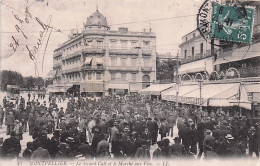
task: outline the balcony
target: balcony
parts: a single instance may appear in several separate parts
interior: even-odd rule
[[[105,66],[83,66],[82,65],[81,70],[91,71],[96,70],[105,70]]]
[[[68,69],[64,69],[63,72],[63,74],[69,73],[78,72],[80,71],[80,67],[76,67],[74,68]]]
[[[183,64],[195,61],[206,58],[213,56],[211,54],[211,50],[207,50],[205,54],[199,53],[195,54],[194,58],[188,59],[182,59],[181,62]],[[218,51],[218,49],[214,49],[214,53],[217,53]]]
[[[70,59],[76,57],[81,56],[81,51],[77,51],[71,54],[68,54],[63,57],[62,56],[62,60],[65,60]]]
[[[141,71],[152,71],[152,67],[144,66],[142,68],[141,66]]]
[[[137,66],[108,66],[108,70],[117,71],[138,71],[139,69],[139,67]]]
[[[105,47],[99,46],[94,47],[92,46],[82,46],[82,53],[89,53],[100,54],[104,54],[105,52]]]
[[[82,32],[87,35],[92,35],[99,34],[97,35],[103,34],[107,36],[131,36],[146,37],[151,37],[155,38],[156,36],[154,32],[139,32],[123,31],[110,31],[98,30],[96,29],[90,30],[89,29]]]
[[[54,67],[62,66],[62,61],[54,61],[53,66]]]
[[[113,55],[117,54],[115,55],[120,54],[127,54],[134,55],[132,54],[138,55],[139,54],[139,50],[137,49],[120,48],[113,47],[109,49],[109,54],[115,54]]]
[[[54,51],[53,57],[56,58],[54,57],[62,56],[62,50],[58,50],[60,51]]]

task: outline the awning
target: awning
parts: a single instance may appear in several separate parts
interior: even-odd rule
[[[96,64],[103,64],[103,62],[102,58],[96,58]]]
[[[191,73],[195,73],[199,72],[206,71],[209,73],[211,73],[213,70],[212,61],[212,57],[208,57],[210,58],[207,58],[195,61],[185,64],[184,64],[179,67],[178,72],[181,75]]]
[[[176,95],[178,90],[178,96],[184,95],[193,91],[197,89],[198,87],[198,85],[186,85],[177,87],[177,84],[175,84],[172,89],[171,89],[168,91],[162,92],[161,95],[163,100],[173,101],[176,102],[177,100]]]
[[[81,83],[80,86],[80,92],[104,92],[104,84],[102,83],[94,83],[88,82],[90,83]]]
[[[260,49],[260,43],[255,43],[257,44],[252,44],[252,45],[239,48],[222,53],[222,57],[217,59],[216,62],[212,65],[217,65],[226,63],[238,61],[251,58],[258,57],[260,56],[259,47]]]
[[[240,84],[239,83],[236,83],[232,84],[202,84],[201,89],[201,91],[199,85],[187,85],[179,87],[179,89],[178,98],[176,96],[176,92],[177,88],[174,89],[174,90],[162,95],[162,99],[176,102],[177,100],[178,99],[178,102],[188,104],[198,105],[207,106],[212,106],[212,102],[215,102],[212,100],[218,100],[217,104],[218,103],[221,104],[222,102],[225,103],[229,103],[229,100],[233,100],[238,101],[236,98],[239,92],[239,88]],[[217,106],[221,106],[223,105],[219,105]]]
[[[260,83],[252,83],[248,84],[243,84],[243,86],[241,87],[245,88],[245,89],[247,92],[248,93],[260,92]]]
[[[112,84],[114,83],[109,83],[107,86],[108,89],[129,89],[129,85],[126,83],[127,84],[123,84],[117,83],[119,84],[116,83]]]
[[[85,62],[85,64],[91,64],[92,58],[93,57],[86,57]]]
[[[141,94],[152,95],[161,95],[161,92],[170,88],[174,86],[176,84],[171,83],[173,84],[155,84],[151,85],[147,88],[144,89],[140,91]]]

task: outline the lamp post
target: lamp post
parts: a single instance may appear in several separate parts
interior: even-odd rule
[[[200,109],[202,109],[202,101],[201,103],[202,97],[202,84],[203,80],[198,80],[198,82],[200,90],[200,100],[199,101]]]
[[[176,71],[176,86],[177,84],[176,93],[176,107],[178,107],[178,102],[179,88],[179,80],[178,73],[179,61],[178,63],[179,59],[178,58],[179,52],[178,50],[177,57]]]

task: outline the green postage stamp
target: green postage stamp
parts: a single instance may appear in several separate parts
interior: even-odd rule
[[[255,8],[246,6],[247,7],[238,7],[228,6],[220,4],[212,3],[212,8],[210,26],[210,34],[209,34],[211,39],[217,39],[227,41],[240,42],[247,43],[251,43],[252,39],[253,27],[254,16]]]

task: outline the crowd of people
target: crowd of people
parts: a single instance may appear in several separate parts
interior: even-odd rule
[[[18,105],[4,98],[3,104],[0,108],[0,125],[6,124],[6,134],[11,137],[0,141],[2,158],[21,158],[35,160],[64,159],[119,158],[144,159],[178,159],[195,158],[199,159],[203,155],[205,159],[210,158],[252,157],[253,153],[259,158],[259,146],[260,138],[259,123],[252,123],[250,116],[239,116],[238,110],[233,110],[235,113],[231,116],[228,111],[225,111],[220,108],[208,110],[205,108],[201,109],[187,105],[176,107],[175,103],[158,100],[153,100],[137,95],[130,95],[123,98],[107,97],[102,97],[99,101],[94,101],[82,98],[75,99],[73,98],[67,99],[51,96],[48,101],[39,102],[39,100],[30,98],[26,101],[22,96]],[[33,141],[27,142],[26,149],[22,151],[20,142],[23,138],[24,132],[28,132]],[[57,102],[63,102],[68,103],[66,107],[58,107]],[[174,126],[177,126],[178,132],[177,136],[173,135]],[[171,145],[171,139],[175,141]],[[153,146],[155,150],[151,150]]]

